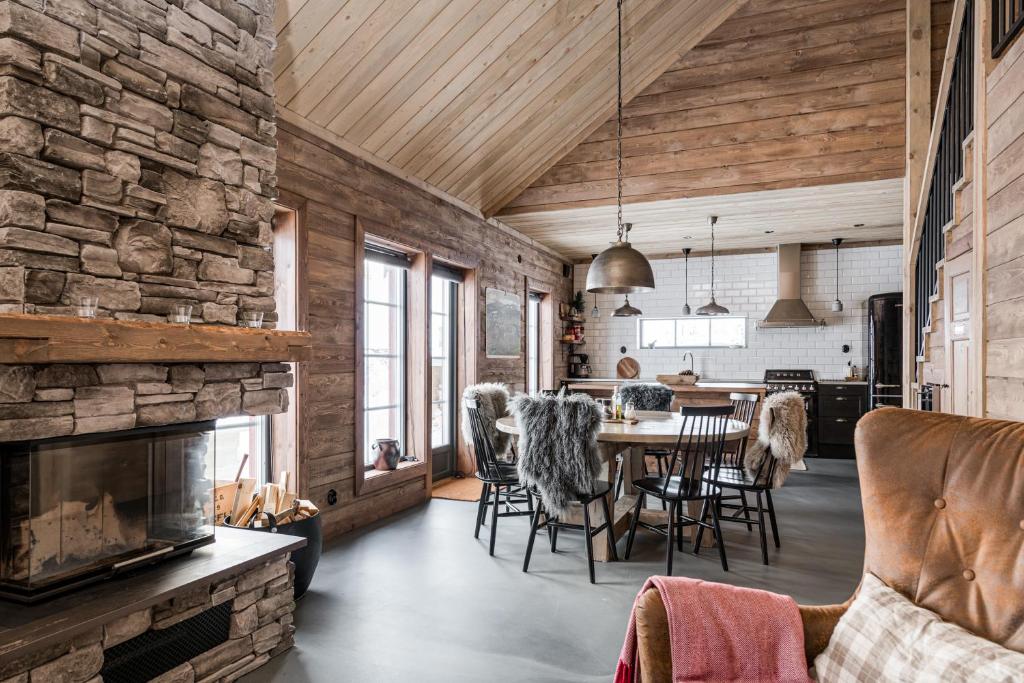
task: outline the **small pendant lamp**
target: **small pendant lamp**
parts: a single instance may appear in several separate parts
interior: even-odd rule
[[[835,248],[836,270],[836,297],[831,306],[831,310],[834,312],[842,312],[844,307],[839,295],[839,248],[844,239],[840,238],[833,238],[832,243]]]
[[[729,310],[716,302],[714,291],[715,254],[714,249],[714,229],[718,219],[718,216],[710,216],[709,220],[711,228],[711,288],[710,293],[711,295],[709,303],[697,309],[696,314],[710,316],[725,315],[729,315]]]
[[[594,297],[594,304],[591,313],[591,318],[600,318],[600,312],[597,301],[597,295],[595,292]],[[592,254],[592,261],[596,259],[598,255],[596,254]]]
[[[650,291],[655,288],[654,274],[651,265],[645,256],[631,246],[628,234],[633,225],[622,221],[622,117],[623,108],[622,85],[622,0],[617,0],[618,31],[617,68],[617,127],[616,131],[617,153],[616,179],[617,197],[617,240],[594,259],[588,272],[586,286],[588,291],[598,293],[626,293]]]
[[[684,305],[681,313],[685,316],[691,316],[691,308],[688,302],[688,257],[692,250],[691,248],[683,248],[684,258]]]
[[[614,317],[636,317],[642,315],[642,311],[631,305],[626,294],[624,305],[615,310],[613,314]]]

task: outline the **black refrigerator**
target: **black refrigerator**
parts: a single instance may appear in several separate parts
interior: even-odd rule
[[[868,298],[868,362],[869,410],[881,406],[902,406],[902,358],[903,296],[901,292],[874,295]]]

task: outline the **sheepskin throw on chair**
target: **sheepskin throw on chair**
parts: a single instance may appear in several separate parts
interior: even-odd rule
[[[513,400],[512,409],[520,428],[517,465],[520,481],[536,489],[540,494],[546,508],[555,516],[563,515],[580,494],[592,492],[595,480],[600,473],[601,462],[597,450],[597,437],[600,430],[601,411],[596,401],[586,394],[575,394],[565,397],[542,395],[520,395]]]
[[[509,392],[505,384],[495,383],[482,383],[466,387],[463,393],[463,399],[475,399],[478,403],[478,409],[486,434],[490,440],[496,456],[500,459],[507,456],[510,444],[510,435],[498,430],[496,424],[497,419],[508,415]],[[463,401],[461,427],[464,439],[467,444],[473,444],[473,438],[469,417]]]
[[[671,388],[662,384],[654,383],[625,383],[619,389],[620,399],[624,405],[632,403],[637,410],[660,411],[670,411],[674,394]]]
[[[744,465],[747,472],[752,476],[756,474],[764,457],[774,457],[777,461],[771,488],[779,488],[788,476],[790,468],[802,461],[807,447],[807,418],[804,398],[797,392],[787,391],[769,395],[764,398],[761,409],[757,441],[748,449]]]

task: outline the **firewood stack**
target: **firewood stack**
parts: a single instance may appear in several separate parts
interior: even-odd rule
[[[244,459],[235,481],[217,485],[215,499],[217,504],[216,521],[218,525],[241,527],[253,526],[258,528],[271,525],[270,516],[272,514],[278,526],[305,519],[315,516],[320,511],[311,501],[297,498],[296,493],[290,490],[290,472],[281,472],[277,483],[267,483],[257,491],[257,484],[255,479],[240,477],[245,461]]]

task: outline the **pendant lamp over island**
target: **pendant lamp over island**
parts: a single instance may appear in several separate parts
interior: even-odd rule
[[[688,258],[692,250],[691,248],[683,248],[684,258],[684,305],[681,313],[685,316],[691,316],[691,308],[688,302]]]
[[[651,265],[645,257],[631,246],[628,235],[633,225],[622,222],[622,113],[623,109],[622,94],[622,0],[617,0],[618,21],[617,80],[617,127],[616,131],[617,151],[617,241],[597,256],[591,264],[587,274],[587,291],[597,293],[627,293],[652,291],[655,287],[654,275]],[[640,310],[630,306],[628,300],[624,306],[616,310],[615,315],[620,316],[620,310],[623,316],[641,315]]]
[[[843,241],[843,238],[833,238],[831,243],[835,246],[836,269],[836,297],[831,306],[831,310],[834,312],[842,312],[844,307],[839,295],[839,248]]]
[[[709,220],[711,228],[711,284],[710,291],[711,297],[709,303],[697,309],[696,315],[714,316],[721,315],[729,315],[729,309],[717,304],[715,298],[714,281],[715,263],[714,240],[714,229],[718,219],[718,216],[710,216]]]
[[[624,305],[615,310],[613,314],[614,317],[636,317],[642,315],[642,311],[632,306],[629,302],[628,295],[626,295]]]

